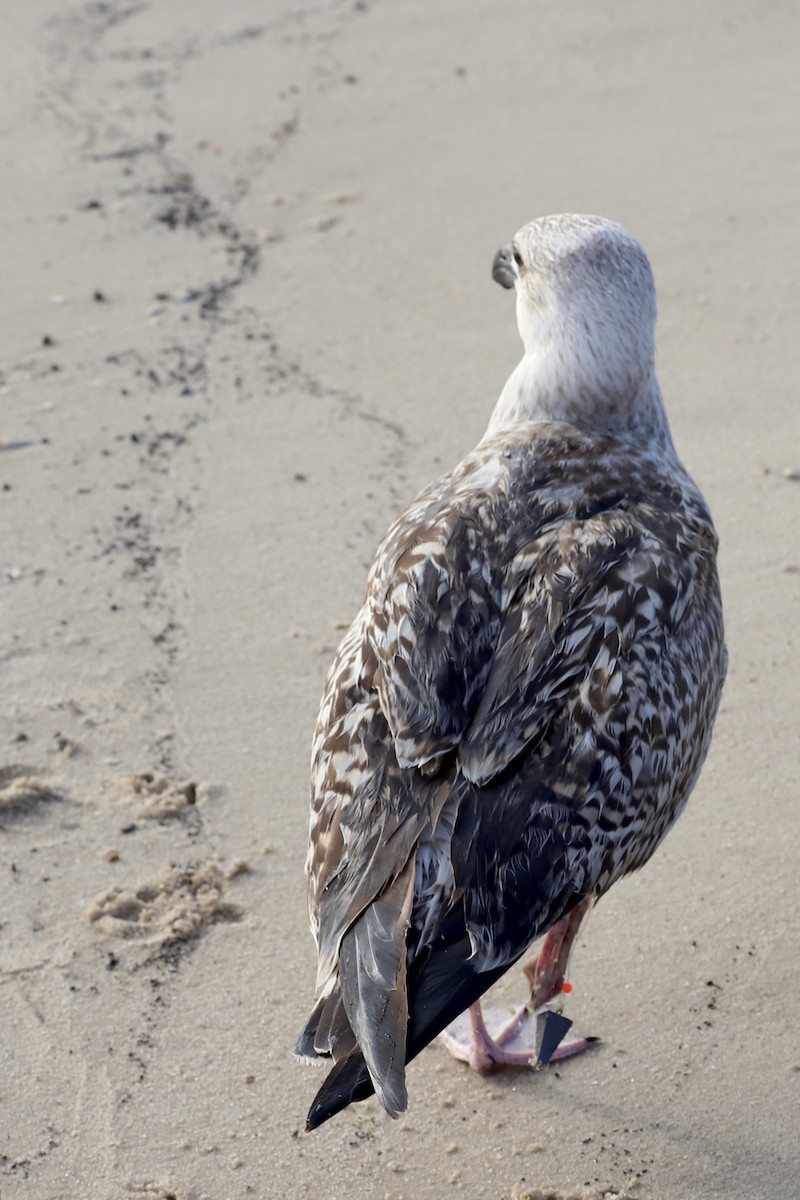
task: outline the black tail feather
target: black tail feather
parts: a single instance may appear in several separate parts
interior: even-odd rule
[[[333,1066],[313,1101],[307,1117],[306,1130],[310,1132],[347,1107],[350,1103],[366,1099],[375,1091],[364,1059],[360,1051],[356,1050]]]

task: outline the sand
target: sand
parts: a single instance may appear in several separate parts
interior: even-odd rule
[[[331,0],[296,9],[254,0],[74,3],[7,4],[0,47],[2,330],[0,337],[0,654],[4,695],[0,723],[0,1197],[79,1200],[322,1197],[329,1200],[631,1196],[637,1200],[788,1200],[800,1194],[800,1070],[797,913],[800,510],[797,344],[799,19],[790,0],[657,4]],[[488,278],[493,251],[533,215],[566,210],[601,212],[631,227],[651,253],[660,292],[659,369],[678,445],[716,515],[732,665],[712,753],[689,809],[652,864],[603,900],[576,949],[567,1013],[603,1043],[591,1053],[545,1072],[476,1078],[432,1046],[409,1068],[410,1110],[394,1124],[370,1100],[308,1137],[300,1130],[319,1076],[290,1053],[312,998],[314,958],[306,917],[303,873],[309,741],[324,673],[383,529],[406,499],[476,442],[518,350],[510,299]],[[521,997],[521,979],[507,977],[500,999]]]

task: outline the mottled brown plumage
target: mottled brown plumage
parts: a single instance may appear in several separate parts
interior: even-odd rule
[[[454,470],[428,487],[393,524],[378,550],[362,608],[340,646],[326,683],[313,747],[311,836],[308,863],[312,924],[319,948],[318,1001],[297,1047],[301,1055],[331,1055],[335,1064],[309,1114],[309,1128],[374,1090],[391,1116],[406,1108],[405,1064],[565,914],[647,860],[682,810],[707,752],[725,671],[721,607],[715,562],[717,542],[709,510],[674,452],[653,367],[654,298],[649,265],[637,242],[610,221],[572,216],[534,221],[495,259],[495,277],[517,288],[518,321],[527,352],[502,393],[485,438]]]

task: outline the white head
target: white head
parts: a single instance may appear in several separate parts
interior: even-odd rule
[[[667,428],[655,375],[655,288],[649,261],[636,239],[618,224],[600,217],[570,214],[542,217],[523,227],[495,256],[492,275],[503,287],[516,289],[517,323],[526,354],[507,384],[492,424],[521,419],[561,420],[602,431],[636,436],[654,424]]]

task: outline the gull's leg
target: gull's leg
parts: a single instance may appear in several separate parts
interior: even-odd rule
[[[528,1007],[535,1011],[561,993],[571,950],[581,925],[594,900],[590,896],[582,900],[549,931],[543,940],[539,952],[523,970],[530,984],[531,997]]]
[[[473,1070],[483,1073],[489,1072],[494,1064],[533,1066],[537,1065],[536,1012],[561,992],[570,953],[581,924],[592,902],[589,897],[581,901],[547,933],[539,952],[524,970],[531,988],[531,1000],[510,1018],[507,1012],[491,1010],[484,1015],[478,1002],[442,1032],[441,1038],[447,1050],[456,1058],[467,1063]],[[554,1061],[579,1053],[590,1045],[590,1040],[575,1033],[565,1036],[549,1060]]]

